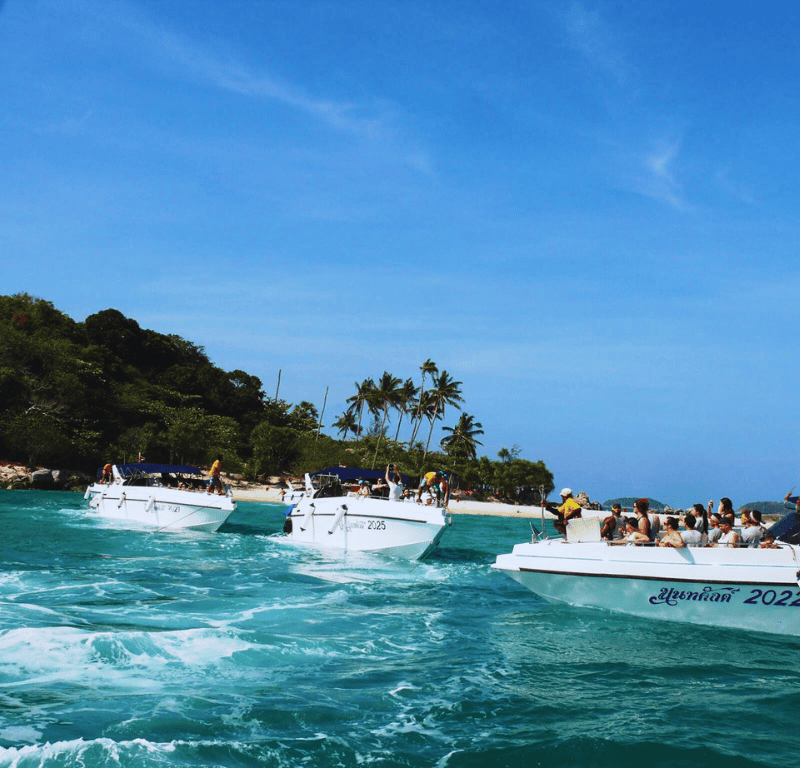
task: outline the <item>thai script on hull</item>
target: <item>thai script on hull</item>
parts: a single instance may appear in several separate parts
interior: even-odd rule
[[[739,588],[727,587],[714,588],[710,586],[704,586],[700,591],[688,590],[683,590],[667,587],[662,588],[658,595],[650,596],[649,601],[652,605],[666,604],[672,606],[676,605],[680,601],[730,602],[733,595],[740,591]]]

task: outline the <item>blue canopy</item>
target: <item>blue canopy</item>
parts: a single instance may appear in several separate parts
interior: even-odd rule
[[[122,477],[130,477],[139,474],[159,474],[157,473],[202,475],[204,473],[195,467],[183,465],[172,465],[148,463],[142,462],[143,463],[123,464],[116,464],[117,469]],[[102,474],[102,469],[98,469],[98,474]]]
[[[338,477],[341,482],[349,482],[363,479],[366,480],[375,480],[380,477],[385,478],[385,470],[375,470],[336,466],[324,469],[311,475],[312,478],[318,475],[334,475]],[[402,481],[406,487],[409,483],[409,476],[401,474]],[[398,472],[393,470],[390,474],[390,477]]]

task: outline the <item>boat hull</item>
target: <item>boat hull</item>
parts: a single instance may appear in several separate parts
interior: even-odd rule
[[[437,547],[450,521],[445,510],[409,503],[370,498],[360,499],[349,497],[310,499],[306,497],[290,511],[291,531],[287,534],[294,542],[326,548],[370,552],[406,559],[424,559]]]
[[[548,601],[608,610],[650,618],[800,636],[800,591],[797,578],[797,549],[788,546],[773,550],[712,548],[708,549],[680,549],[644,547],[612,547],[605,544],[565,544],[558,540],[516,546],[511,554],[500,555],[493,566]]]
[[[96,484],[87,489],[90,513],[107,518],[116,519],[163,530],[191,530],[211,532],[217,531],[237,506],[231,497],[206,493],[159,488],[157,494],[155,488],[112,485],[108,486]]]

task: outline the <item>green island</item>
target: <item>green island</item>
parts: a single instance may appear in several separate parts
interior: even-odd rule
[[[225,470],[256,482],[276,476],[297,476],[337,464],[381,469],[391,462],[412,478],[434,467],[452,474],[455,486],[479,499],[489,498],[531,504],[553,491],[553,476],[543,461],[523,460],[519,446],[500,449],[496,461],[478,455],[484,426],[464,410],[461,383],[428,359],[407,379],[384,371],[381,376],[354,383],[354,392],[328,426],[338,437],[324,433],[325,409],[305,400],[295,404],[266,394],[261,379],[242,370],[225,371],[213,364],[203,348],[179,336],[147,330],[115,309],[105,309],[78,323],[48,301],[25,294],[0,297],[0,457],[3,461],[74,469],[92,475],[104,462],[136,462],[141,455],[151,462],[208,466],[216,455],[222,455]],[[437,421],[445,434],[438,444],[430,444]]]

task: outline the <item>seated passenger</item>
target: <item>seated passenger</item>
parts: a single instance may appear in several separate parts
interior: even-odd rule
[[[366,480],[360,480],[359,483],[359,489],[357,493],[357,498],[366,498],[370,496],[371,490]]]
[[[774,536],[771,531],[768,529],[764,531],[761,541],[759,548],[777,548],[777,545]]]
[[[708,532],[707,534],[708,546],[714,546],[721,536],[722,534],[720,527],[721,516],[717,513],[712,513],[708,518],[709,526]]]
[[[696,520],[695,527],[701,534],[703,541],[703,546],[707,545],[709,527],[708,514],[706,509],[701,503],[695,503],[693,506],[694,511],[692,513]]]
[[[608,542],[613,545],[643,545],[650,542],[649,537],[641,532],[638,528],[638,524],[636,518],[628,517],[625,522],[626,534],[624,538]]]
[[[658,536],[661,530],[661,517],[648,509],[647,516],[650,523],[651,529],[651,536],[654,541],[658,539]]]
[[[611,515],[605,518],[602,525],[600,533],[601,537],[607,540],[612,540],[624,537],[625,533],[625,522],[622,516],[621,504],[617,503],[613,503],[611,510]]]
[[[704,535],[696,527],[696,520],[695,515],[691,513],[687,513],[684,518],[684,522],[685,530],[680,533],[683,542],[686,547],[702,547]]]
[[[676,518],[672,516],[665,517],[664,526],[665,533],[663,537],[657,541],[658,546],[663,547],[683,548],[685,544],[681,534],[678,530],[678,522]]]
[[[757,510],[745,510],[749,513],[745,519],[743,513],[744,526],[741,535],[741,544],[748,547],[755,548],[759,546],[764,530],[761,524],[761,513]],[[755,519],[755,515],[758,515],[758,520]]]
[[[733,525],[730,518],[726,515],[720,520],[719,527],[721,531],[721,535],[716,543],[711,546],[728,547],[737,547],[739,543],[739,534],[733,529]]]

